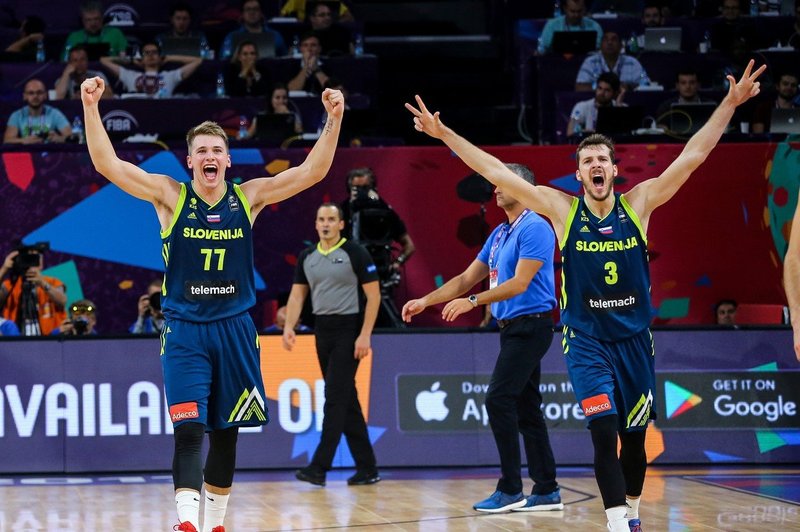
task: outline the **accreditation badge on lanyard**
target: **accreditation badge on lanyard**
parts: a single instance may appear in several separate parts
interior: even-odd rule
[[[490,289],[494,289],[498,284],[498,270],[495,257],[501,242],[506,236],[510,236],[519,223],[531,212],[529,209],[525,209],[516,219],[512,224],[504,224],[498,232],[490,249],[489,259],[488,263],[490,271],[489,272],[489,279]]]

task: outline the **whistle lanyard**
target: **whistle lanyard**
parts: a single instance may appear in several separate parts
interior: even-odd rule
[[[508,223],[504,224],[498,232],[491,247],[490,251],[488,264],[490,269],[494,269],[495,266],[494,261],[495,254],[499,247],[501,241],[506,235],[510,236],[513,231],[523,219],[531,212],[529,209],[525,209],[510,226]]]

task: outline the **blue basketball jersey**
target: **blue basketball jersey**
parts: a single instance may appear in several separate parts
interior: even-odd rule
[[[249,204],[239,186],[225,182],[226,192],[216,204],[209,205],[195,193],[191,184],[181,184],[181,190],[170,228],[162,232],[162,254],[166,269],[162,299],[163,312],[167,318],[196,322],[224,319],[247,311],[255,302],[252,237]]]
[[[615,193],[615,206],[605,218],[600,219],[591,212],[582,197],[574,199],[565,224],[564,240],[561,244],[562,266],[562,282],[561,315],[563,323],[596,338],[612,341],[631,337],[649,326],[651,315],[649,268],[646,237],[636,214],[621,194]]]

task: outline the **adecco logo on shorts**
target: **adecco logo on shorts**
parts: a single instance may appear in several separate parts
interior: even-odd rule
[[[110,133],[135,133],[138,128],[138,122],[133,115],[126,111],[118,109],[107,113],[101,118],[106,130]]]
[[[800,423],[797,405],[800,400],[800,372],[783,370],[779,372],[679,373],[658,374],[657,378],[660,382],[659,390],[663,390],[664,394],[658,401],[666,407],[658,421],[661,429],[682,428],[731,428],[735,429],[796,428]]]

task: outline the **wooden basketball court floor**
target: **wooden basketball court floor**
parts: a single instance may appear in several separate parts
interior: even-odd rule
[[[345,480],[353,471],[335,470],[329,474],[326,488],[295,481],[292,471],[238,472],[225,524],[228,532],[291,530],[424,531],[605,531],[603,507],[590,468],[558,468],[565,510],[556,512],[479,514],[470,507],[493,492],[498,468],[382,469],[383,482],[370,486],[348,487]],[[800,530],[800,467],[649,467],[640,513],[644,532]],[[128,475],[0,476],[0,532],[36,531],[168,531],[177,522],[169,474]],[[524,487],[530,491],[530,480]]]

